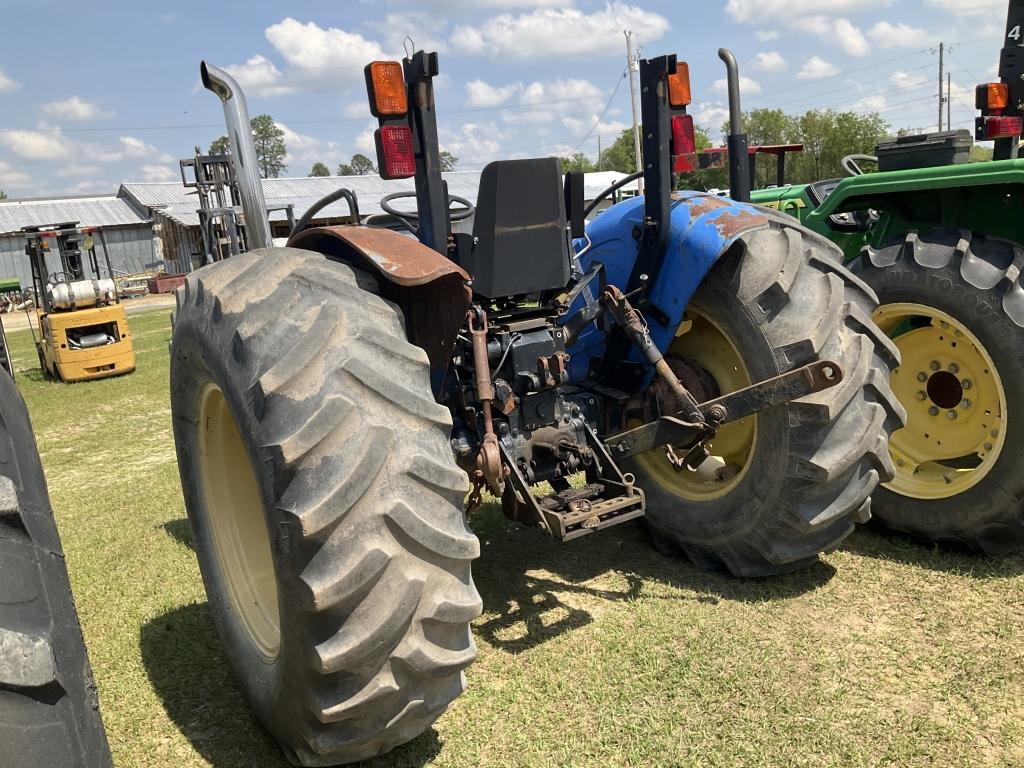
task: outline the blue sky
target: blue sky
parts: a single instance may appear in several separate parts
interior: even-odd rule
[[[622,29],[631,28],[647,56],[674,51],[690,63],[696,120],[716,132],[724,117],[724,72],[715,52],[721,45],[732,48],[742,63],[745,108],[779,107],[796,114],[815,107],[880,112],[893,127],[934,128],[937,120],[937,47],[940,40],[954,46],[946,59],[953,78],[953,127],[970,127],[974,85],[994,75],[1005,20],[1006,0],[427,0],[293,0],[289,2],[69,2],[0,0],[4,31],[0,60],[0,188],[17,197],[114,191],[121,181],[161,181],[177,179],[177,160],[222,133],[222,113],[216,98],[198,86],[198,64],[204,58],[233,72],[246,89],[252,114],[270,113],[285,130],[289,153],[287,175],[305,175],[318,159],[333,169],[355,151],[372,155],[372,127],[362,83],[362,66],[372,58],[399,58],[406,34],[420,47],[439,51],[442,75],[437,90],[442,145],[460,158],[459,168],[472,169],[498,158],[563,154],[578,149],[596,157],[599,135],[606,146],[630,120]]]

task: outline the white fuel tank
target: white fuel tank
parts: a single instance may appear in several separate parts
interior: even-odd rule
[[[48,284],[46,288],[50,304],[54,309],[63,310],[90,307],[109,303],[115,300],[116,294],[116,287],[112,279],[107,278],[96,280],[84,280]]]

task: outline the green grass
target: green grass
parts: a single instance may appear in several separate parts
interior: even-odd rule
[[[430,732],[375,765],[501,766],[1024,766],[1024,558],[993,560],[940,551],[863,529],[814,569],[768,581],[740,581],[705,573],[656,553],[637,527],[627,526],[560,547],[533,531],[512,526],[491,506],[473,520],[484,552],[474,571],[486,610],[475,626],[480,660],[467,671],[469,687]],[[214,631],[190,541],[176,470],[167,396],[167,311],[131,317],[139,369],[129,377],[65,386],[40,379],[28,333],[11,334],[19,383],[30,406],[98,686],[104,719],[117,766],[284,766],[276,746],[252,719],[235,685]]]

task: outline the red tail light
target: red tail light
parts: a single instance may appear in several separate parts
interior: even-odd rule
[[[375,139],[380,175],[384,179],[394,179],[414,177],[416,169],[411,130],[407,126],[397,125],[384,125],[375,132]]]
[[[1021,117],[991,116],[978,119],[983,123],[978,126],[977,139],[982,140],[988,140],[1020,136],[1024,130]]]
[[[695,170],[696,164],[696,147],[693,117],[689,115],[676,115],[671,118],[673,172],[689,172]]]

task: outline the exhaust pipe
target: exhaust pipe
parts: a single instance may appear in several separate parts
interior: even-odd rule
[[[730,121],[730,130],[727,139],[729,162],[730,198],[740,202],[749,202],[751,198],[751,178],[747,136],[743,133],[738,64],[732,52],[724,47],[718,50],[719,57],[726,64]]]
[[[231,149],[231,160],[237,181],[245,222],[245,230],[249,249],[266,248],[272,245],[271,231],[260,177],[248,110],[243,92],[234,79],[226,72],[203,61],[200,70],[202,85],[220,98],[223,104],[228,137]]]

